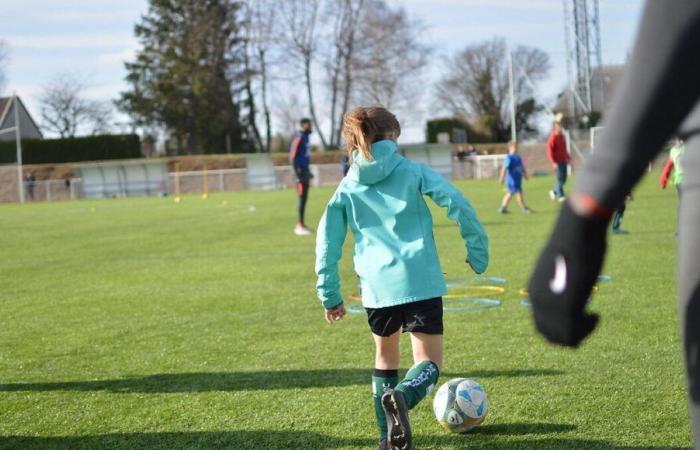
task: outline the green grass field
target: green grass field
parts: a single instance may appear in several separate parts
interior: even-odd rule
[[[192,196],[175,205],[170,197],[0,206],[0,448],[34,449],[129,448],[336,449],[375,448],[376,436],[370,390],[373,346],[364,315],[353,314],[337,325],[326,326],[314,289],[314,238],[293,236],[295,197],[293,190],[270,193],[230,193],[213,195],[207,200]],[[614,279],[601,285],[592,306],[603,315],[599,330],[577,351],[554,348],[534,333],[529,310],[521,305],[518,290],[524,286],[558,208],[545,196],[552,179],[546,176],[525,183],[534,215],[495,213],[502,192],[493,180],[457,183],[476,207],[491,239],[491,264],[487,275],[505,277],[508,283],[501,307],[480,312],[446,313],[446,366],[440,382],[459,375],[482,382],[489,395],[491,411],[482,429],[469,435],[449,435],[437,425],[428,398],[411,413],[418,449],[676,449],[691,447],[676,315],[675,262],[675,192],[659,191],[652,176],[637,191],[623,224],[631,234],[611,237],[609,257],[604,272]],[[448,277],[468,276],[458,229],[434,208],[435,230],[443,267]],[[332,189],[312,190],[309,223],[316,224]],[[349,241],[342,267],[345,294],[356,290]],[[411,365],[408,342],[404,342],[402,369]]]

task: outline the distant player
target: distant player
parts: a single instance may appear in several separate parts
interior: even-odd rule
[[[441,207],[446,207],[448,216],[457,222],[460,233],[466,244],[467,262],[478,275],[486,270],[489,260],[487,235],[476,217],[476,213],[462,193],[429,167],[406,159],[398,153],[396,141],[400,134],[400,125],[393,114],[384,108],[356,108],[344,116],[343,135],[351,156],[352,165],[329,202],[319,225],[316,247],[317,292],[325,310],[325,318],[330,324],[341,319],[346,313],[341,295],[338,268],[348,227],[354,236],[354,256],[355,270],[361,281],[362,303],[366,310],[376,349],[375,366],[372,381],[375,414],[380,433],[379,450],[396,449],[407,450],[413,448],[408,412],[427,396],[437,382],[443,359],[443,310],[442,297],[447,291],[433,236],[432,218],[423,196],[428,196]],[[414,364],[399,383],[399,342],[402,329],[411,336]]]
[[[305,225],[305,210],[312,176],[309,168],[310,164],[311,152],[309,137],[312,132],[312,124],[310,119],[305,118],[300,120],[300,129],[294,134],[290,150],[290,161],[293,167],[297,181],[297,191],[299,199],[298,206],[298,219],[294,231],[298,235],[309,235],[314,231]]]
[[[633,200],[632,194],[628,194],[620,207],[616,209],[612,219],[612,230],[613,234],[627,234],[627,231],[621,228],[622,223],[627,206],[627,202]]]
[[[568,167],[570,160],[570,156],[568,152],[566,140],[560,122],[556,121],[553,124],[552,131],[547,141],[547,155],[554,170],[556,175],[556,182],[554,188],[549,194],[552,200],[557,200],[561,202],[565,201],[565,195],[564,186],[567,180],[568,171]]]
[[[532,212],[531,209],[526,206],[522,189],[522,178],[528,179],[528,177],[525,166],[518,152],[518,147],[516,141],[510,141],[508,144],[509,153],[506,158],[500,172],[499,181],[502,185],[505,181],[507,192],[502,201],[499,209],[499,213],[506,214],[508,206],[512,197],[515,196],[518,204],[523,212],[528,214]]]
[[[668,160],[662,169],[662,173],[659,182],[661,188],[665,189],[670,179],[680,197],[683,172],[681,160],[686,148],[685,143],[682,139],[678,139],[675,145],[671,148]]]
[[[578,346],[597,327],[598,315],[587,310],[588,300],[603,265],[606,248],[607,229],[613,210],[618,208],[673,134],[684,137],[688,148],[682,158],[684,172],[681,186],[678,226],[678,265],[679,321],[684,349],[690,414],[696,449],[700,449],[700,82],[700,64],[698,58],[700,50],[700,0],[648,1],[645,5],[634,52],[628,63],[595,153],[588,158],[577,180],[574,192],[564,204],[553,232],[540,256],[528,287],[536,328],[550,341],[572,347]],[[635,315],[635,305],[628,305],[623,320],[628,321]],[[607,420],[616,419],[613,411]],[[667,324],[658,323],[650,325],[660,327]],[[657,317],[660,322],[670,318]]]

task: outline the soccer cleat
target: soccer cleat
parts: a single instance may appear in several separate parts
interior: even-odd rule
[[[613,229],[612,232],[614,234],[628,234],[629,232],[623,229],[617,228],[618,229]]]
[[[379,441],[379,445],[378,449],[381,450],[391,450],[391,449],[388,443],[387,439],[382,439]]]
[[[521,211],[526,214],[531,214],[534,212],[531,209],[526,207],[526,208],[521,209],[523,210]]]
[[[301,236],[305,235],[309,235],[313,233],[313,230],[303,225],[297,225],[294,230],[294,234]]]
[[[549,191],[549,196],[552,201],[554,201],[558,198],[557,197],[556,193],[552,190]]]
[[[498,210],[499,213],[502,214],[507,214],[508,212],[506,208],[504,207],[500,207]]]
[[[411,429],[408,414],[408,409],[403,394],[399,391],[391,389],[385,392],[381,399],[382,405],[386,415],[388,432],[388,443],[391,450],[413,450]]]

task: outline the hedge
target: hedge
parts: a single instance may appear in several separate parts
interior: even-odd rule
[[[471,124],[456,118],[437,118],[426,122],[426,142],[431,143],[437,143],[437,135],[444,132],[449,134],[451,143],[452,142],[453,129],[462,129],[467,131],[469,143],[479,143],[490,142],[489,136],[486,136],[474,130],[474,128]]]
[[[142,157],[140,139],[137,134],[124,134],[120,135],[102,135],[60,139],[22,139],[23,164],[67,163],[72,162],[110,160],[117,159],[133,159]],[[16,145],[15,140],[0,142],[0,164],[7,164],[16,162]]]

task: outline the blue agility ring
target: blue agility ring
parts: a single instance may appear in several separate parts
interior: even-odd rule
[[[501,306],[502,302],[500,300],[489,298],[483,298],[466,297],[462,298],[454,298],[443,300],[443,311],[448,312],[467,312],[480,311],[495,308]]]
[[[502,286],[507,284],[507,280],[503,277],[491,276],[475,276],[473,277],[451,278],[446,279],[446,283],[449,289],[450,288],[471,286],[488,285],[493,285]]]
[[[346,312],[350,313],[351,314],[363,314],[367,311],[361,306],[357,305],[350,305],[346,307]]]

